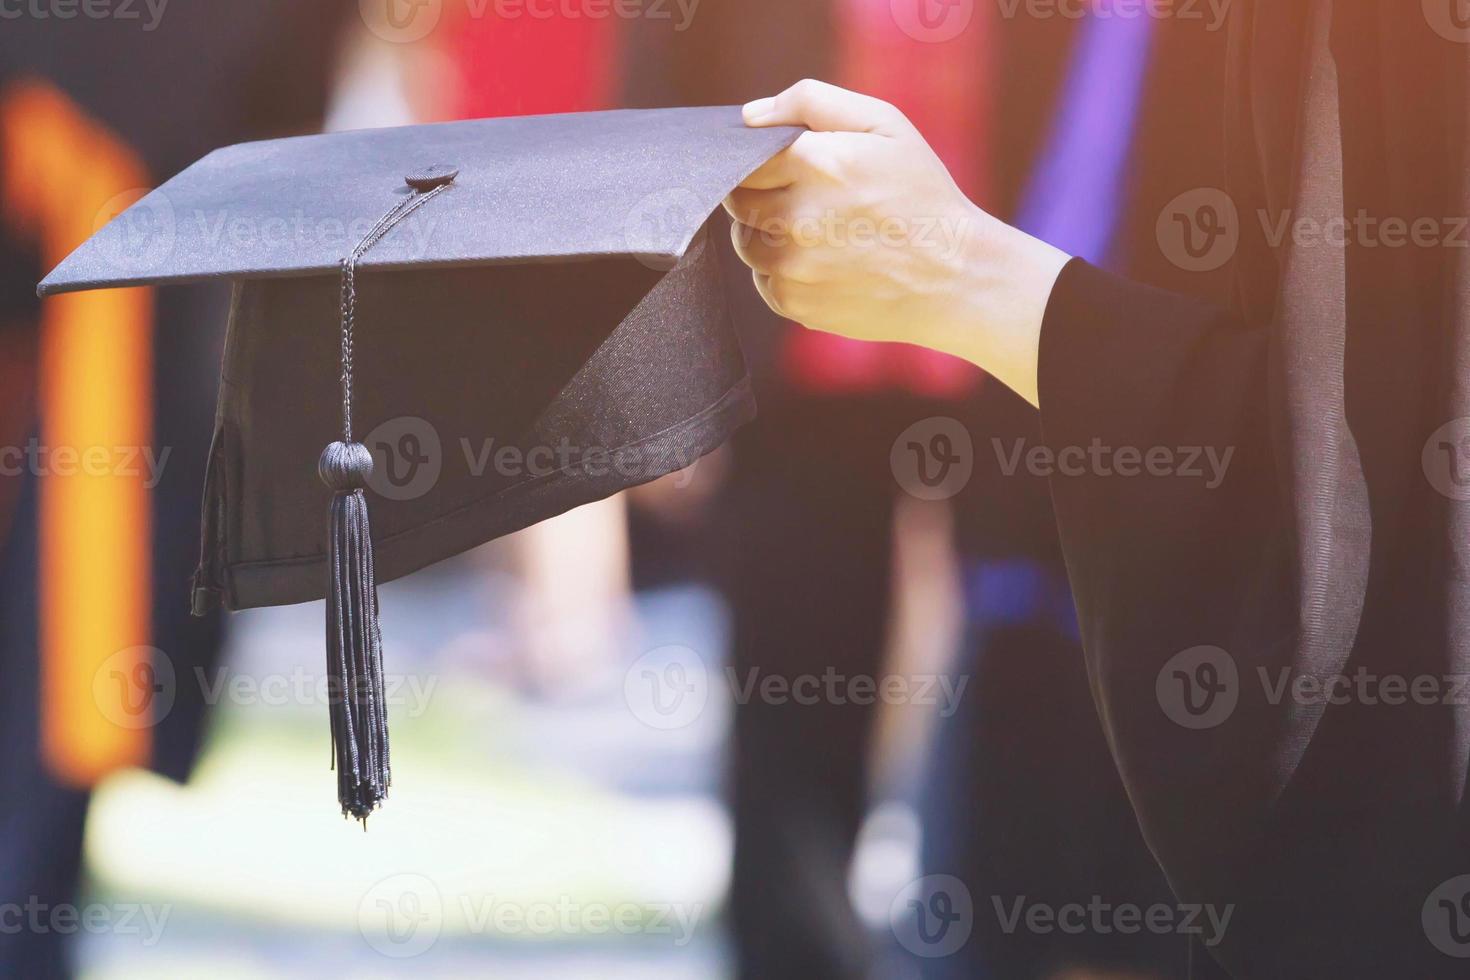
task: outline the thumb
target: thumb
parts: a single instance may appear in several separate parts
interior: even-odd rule
[[[744,122],[750,127],[763,127],[787,125],[804,126],[816,132],[854,132],[896,136],[910,128],[906,118],[893,106],[878,99],[822,82],[809,79],[798,82],[775,97],[756,100],[743,107]]]

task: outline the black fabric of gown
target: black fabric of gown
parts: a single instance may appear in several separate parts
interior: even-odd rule
[[[1041,342],[1040,397],[1044,435],[1050,448],[1131,447],[1174,475],[1118,475],[1116,454],[1051,480],[1095,698],[1141,827],[1181,900],[1232,912],[1214,956],[1236,978],[1470,977],[1470,867],[1464,807],[1470,752],[1470,501],[1470,252],[1463,220],[1470,210],[1465,123],[1470,26],[1430,4],[1361,0],[1260,1],[1231,8],[1236,114],[1230,119],[1231,199],[1238,213],[1233,310],[1124,282],[1077,260],[1064,271],[1048,309]],[[1223,482],[1178,473],[1192,446],[1232,453]],[[1387,218],[1435,223],[1419,239],[1398,243]],[[1270,240],[1283,214],[1306,232]]]

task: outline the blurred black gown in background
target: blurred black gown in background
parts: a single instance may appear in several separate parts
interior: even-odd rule
[[[53,93],[55,102],[140,160],[155,184],[220,145],[320,128],[344,8],[334,4],[263,0],[227,9],[200,3],[169,5],[155,23],[137,6],[138,17],[7,17],[0,32],[0,100],[23,89]],[[76,903],[83,827],[90,791],[60,782],[41,761],[41,648],[38,615],[37,479],[33,473],[7,471],[0,479],[0,740],[0,904],[60,906]],[[188,580],[197,559],[201,479],[211,431],[227,291],[189,286],[157,292],[152,326],[153,452],[168,451],[160,482],[152,491],[152,645],[165,652],[180,678],[214,667],[220,646],[220,617],[193,618],[187,605]],[[45,264],[40,249],[68,232],[54,227],[19,227],[13,214],[0,216],[0,428],[5,446],[23,446],[38,430],[36,387],[40,306],[34,291]],[[151,724],[151,767],[174,778],[185,779],[193,761],[205,707],[200,684],[178,684],[170,709]],[[43,980],[71,975],[70,935],[58,930],[23,930],[0,937],[0,976]],[[67,180],[61,172],[32,178]]]

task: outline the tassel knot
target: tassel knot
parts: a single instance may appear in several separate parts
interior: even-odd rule
[[[334,491],[341,492],[365,488],[374,470],[373,458],[367,447],[361,443],[355,442],[334,441],[325,448],[319,459],[318,473],[323,482]]]

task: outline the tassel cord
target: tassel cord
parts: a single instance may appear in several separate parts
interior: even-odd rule
[[[344,443],[352,443],[352,397],[354,341],[356,302],[355,278],[357,265],[361,258],[401,221],[446,189],[446,183],[425,192],[416,191],[398,203],[374,225],[341,264],[340,314],[341,340],[342,437]]]
[[[328,682],[333,768],[337,771],[338,799],[344,815],[364,822],[386,796],[391,782],[384,675],[373,550],[365,488],[374,464],[368,447],[353,441],[353,372],[357,262],[395,226],[446,188],[447,183],[414,192],[382,216],[341,264],[341,348],[342,440],[327,446],[318,464],[319,475],[334,492],[329,513],[327,616]]]

